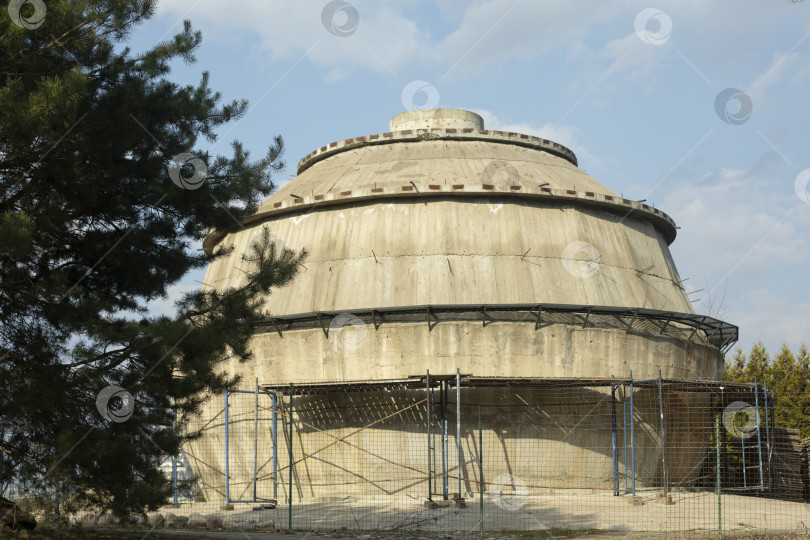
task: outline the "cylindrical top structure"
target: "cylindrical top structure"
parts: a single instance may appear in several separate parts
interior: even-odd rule
[[[390,132],[412,129],[438,129],[455,128],[459,129],[468,128],[476,130],[484,130],[484,119],[479,115],[469,111],[454,109],[430,109],[412,111],[401,113],[393,117],[390,122]]]

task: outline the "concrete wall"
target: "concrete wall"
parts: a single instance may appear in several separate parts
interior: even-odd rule
[[[342,208],[323,208],[301,215],[289,215],[267,222],[264,226],[290,250],[308,249],[309,257],[293,284],[275,291],[267,300],[267,307],[274,316],[325,310],[434,304],[558,303],[638,307],[689,313],[694,311],[680,284],[680,279],[666,242],[649,222],[586,207],[575,207],[537,201],[518,202],[484,198],[422,201],[408,200],[376,203],[369,201]],[[210,265],[205,280],[206,285],[221,288],[239,285],[248,269],[241,256],[258,237],[262,226],[257,225],[227,236],[221,245],[235,247],[233,254]]]

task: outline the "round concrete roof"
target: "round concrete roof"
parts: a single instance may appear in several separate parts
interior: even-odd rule
[[[248,223],[254,223],[285,214],[309,212],[314,208],[395,197],[479,197],[496,195],[525,202],[540,200],[597,207],[623,217],[630,216],[650,222],[669,244],[674,240],[677,231],[674,221],[663,212],[645,204],[623,198],[578,168],[576,155],[569,149],[553,141],[524,134],[484,129],[483,118],[469,111],[450,109],[434,109],[397,114],[391,121],[391,131],[332,142],[315,150],[300,160],[297,176],[265,201]],[[224,234],[214,231],[203,243],[209,253]]]

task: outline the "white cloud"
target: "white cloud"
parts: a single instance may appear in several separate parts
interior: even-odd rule
[[[511,58],[528,59],[557,50],[564,50],[570,44],[582,40],[593,26],[608,19],[608,15],[616,9],[608,3],[589,3],[577,1],[559,2],[517,2],[513,0],[492,0],[469,5],[460,21],[458,28],[447,36],[438,47],[438,55],[446,66],[456,72],[479,72],[490,66]]]
[[[773,357],[783,343],[787,343],[795,353],[802,343],[810,345],[810,335],[808,331],[810,324],[810,291],[806,288],[797,290],[792,287],[788,290],[755,289],[748,291],[742,291],[733,308],[728,310],[726,319],[740,326],[741,332],[739,345],[746,353],[754,342],[761,340]],[[797,293],[806,301],[791,302]]]
[[[393,75],[405,64],[413,62],[429,62],[432,55],[428,46],[428,37],[415,22],[404,16],[395,5],[380,2],[362,1],[351,2],[360,17],[356,32],[343,38],[329,33],[322,23],[321,14],[326,2],[297,1],[293,2],[272,2],[264,0],[234,0],[227,2],[216,0],[174,0],[159,3],[159,14],[169,17],[188,18],[210,39],[238,44],[244,43],[250,36],[257,38],[256,47],[265,51],[273,61],[296,61],[310,49],[309,59],[313,64],[328,68],[328,79],[339,79],[351,70],[361,68]],[[336,24],[342,24],[345,20],[339,19]]]
[[[663,206],[681,226],[678,237],[671,248],[682,277],[690,279],[691,290],[704,289],[690,297],[702,299],[695,306],[696,311],[720,317],[740,326],[743,347],[760,338],[775,348],[785,339],[792,345],[810,338],[810,288],[804,284],[807,266],[810,262],[810,239],[806,233],[810,208],[791,193],[794,174],[774,153],[757,160],[750,170],[720,169],[695,180],[678,182],[665,199]]]

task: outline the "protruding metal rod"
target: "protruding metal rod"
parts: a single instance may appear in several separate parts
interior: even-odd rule
[[[225,504],[227,507],[230,503],[229,484],[229,393],[227,389],[225,391],[225,420],[224,418],[225,426]]]
[[[292,530],[293,484],[293,471],[294,467],[293,458],[293,401],[294,387],[293,383],[290,383],[289,396],[289,416],[288,420],[289,428],[289,471],[288,492],[289,496],[288,515],[288,526],[289,530]]]
[[[634,497],[636,494],[636,479],[635,470],[634,447],[634,389],[632,375],[632,369],[630,372],[630,412],[629,416],[630,418],[631,438],[630,442],[631,454],[631,463],[632,485],[632,493]]]
[[[760,491],[764,491],[764,479],[762,455],[760,420],[759,407],[759,392],[757,380],[755,377],[755,404],[756,416],[757,438],[760,484]]]
[[[277,453],[278,449],[277,429],[278,409],[278,398],[276,393],[271,394],[272,404],[272,424],[271,428],[272,432],[272,455],[273,477],[273,496],[274,500],[278,499],[277,495],[278,483],[278,457]]]
[[[662,381],[661,372],[659,368],[659,374],[657,383],[658,387],[659,406],[660,414],[661,445],[662,473],[664,494],[666,495],[668,490],[668,480],[666,464],[666,456],[665,449],[666,445],[665,430],[664,413],[662,393]]]
[[[457,367],[456,384],[457,420],[456,439],[458,468],[457,472],[458,482],[458,491],[459,497],[462,497],[462,465],[461,442],[461,416],[460,383],[460,369]]]

